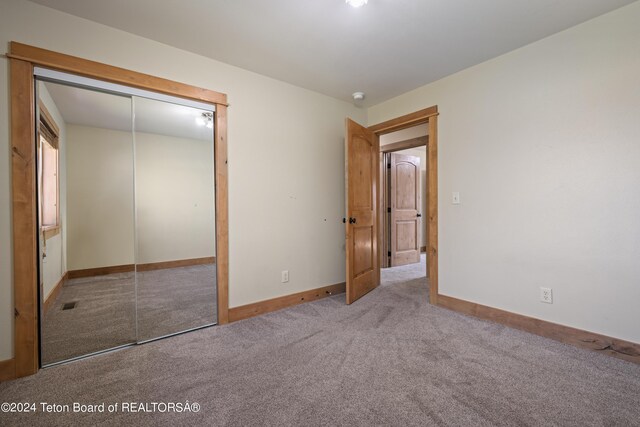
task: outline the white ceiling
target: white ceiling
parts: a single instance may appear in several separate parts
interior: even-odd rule
[[[90,0],[33,0],[38,3],[253,71],[344,100],[350,100],[354,91],[366,92],[365,106],[372,105],[550,35],[630,3],[635,0],[369,0],[369,5],[356,9],[345,4],[343,0]]]
[[[50,82],[45,82],[45,86],[66,124],[80,125],[129,132],[133,130],[132,120],[132,105],[131,98]],[[196,118],[201,116],[203,111],[195,108],[149,99],[135,97],[135,131],[183,138],[213,141],[213,130],[196,123]]]

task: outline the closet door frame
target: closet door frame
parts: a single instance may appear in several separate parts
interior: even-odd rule
[[[227,98],[226,94],[48,50],[11,41],[8,56],[10,64],[10,132],[12,155],[11,163],[12,199],[14,322],[14,358],[9,361],[7,380],[34,374],[39,370],[38,337],[39,313],[37,281],[38,271],[36,158],[35,145],[35,85],[34,66],[75,74],[81,76],[215,105],[214,122],[214,152],[216,219],[216,247],[218,324],[228,323],[228,180],[227,157]]]

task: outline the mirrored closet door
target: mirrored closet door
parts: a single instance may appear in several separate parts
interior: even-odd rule
[[[131,97],[94,91],[58,83],[39,81],[37,89],[39,112],[38,147],[39,163],[40,226],[41,354],[42,364],[49,364],[136,342],[134,251],[134,160]]]
[[[214,324],[217,320],[214,182],[213,109],[169,97],[136,91],[128,94],[128,88],[45,70],[36,85],[39,220],[40,346],[41,365],[45,366]]]
[[[216,322],[215,213],[214,201],[213,112],[156,100],[134,97],[135,129],[135,159],[137,256],[136,270],[138,313],[138,340],[143,341],[211,324]]]

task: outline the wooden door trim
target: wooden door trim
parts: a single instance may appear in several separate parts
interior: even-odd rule
[[[428,122],[429,130],[429,142],[427,146],[427,195],[428,199],[427,208],[427,219],[426,217],[428,239],[427,262],[428,277],[430,284],[430,288],[429,292],[431,304],[438,304],[439,287],[438,276],[438,167],[438,145],[437,122],[437,116],[433,116]]]
[[[385,153],[393,152],[398,151],[425,146],[428,144],[428,135],[406,140],[380,146],[380,152]]]
[[[14,304],[14,378],[35,373],[38,369],[38,294],[37,271],[38,266],[37,245],[38,235],[37,224],[36,191],[35,113],[33,71],[33,65],[28,61],[10,59],[10,102],[11,116],[10,131],[12,148],[12,220],[13,242],[13,282]]]
[[[369,126],[369,130],[380,135],[404,129],[428,122],[430,117],[433,117],[439,115],[437,106],[433,106],[425,109],[386,121],[375,125]]]
[[[378,239],[381,250],[379,252],[379,269],[391,267],[391,262],[390,255],[391,251],[390,238],[390,231],[387,208],[389,207],[390,203],[389,195],[390,179],[387,166],[388,162],[387,153],[381,151],[379,157],[380,166],[379,169],[379,191],[380,195],[379,200],[379,210],[378,215],[382,217],[379,218],[379,231]],[[379,146],[379,138],[376,134],[376,136]]]
[[[427,276],[429,280],[429,303],[436,305],[438,301],[438,185],[437,162],[437,127],[438,109],[436,105],[368,127],[375,134],[379,144],[379,136],[425,123],[428,123],[427,152],[427,209],[425,221],[428,239],[427,246]],[[383,254],[381,250],[383,243],[382,227],[384,203],[382,190],[378,194],[378,231],[379,264],[383,266],[382,259]],[[381,149],[379,160],[382,166],[384,153]],[[382,185],[379,177],[378,186]]]
[[[113,83],[122,84],[178,97],[211,103],[227,105],[227,98],[226,94],[134,71],[40,48],[12,41],[10,45],[10,52],[6,54],[7,58],[22,60],[31,64],[60,71],[68,72]]]
[[[35,132],[34,65],[73,73],[84,76],[179,97],[215,104],[215,179],[217,255],[218,324],[228,323],[228,177],[227,162],[227,98],[225,94],[92,61],[11,41],[8,56],[10,64],[10,131],[12,155],[12,220],[13,242],[13,281],[15,316],[14,321],[14,378],[35,374],[39,369],[38,348],[38,311],[37,272],[38,268],[35,166]]]
[[[228,230],[229,226],[228,205],[228,168],[227,105],[217,104],[216,108],[214,124],[215,178],[216,226],[217,298],[218,302],[218,324],[229,324],[229,292],[228,288],[229,276],[229,237]]]

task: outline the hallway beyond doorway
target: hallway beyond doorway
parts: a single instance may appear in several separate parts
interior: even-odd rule
[[[396,267],[385,268],[381,269],[381,286],[393,285],[393,284],[422,279],[426,280],[426,253],[420,253],[420,262]]]

